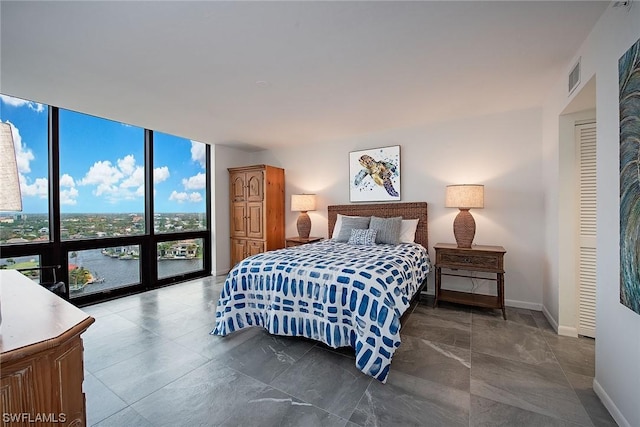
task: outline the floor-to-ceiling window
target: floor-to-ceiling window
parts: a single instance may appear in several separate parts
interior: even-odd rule
[[[153,155],[155,168],[153,173],[154,187],[154,233],[161,238],[157,245],[157,269],[159,278],[164,278],[199,270],[203,268],[202,252],[204,243],[202,238],[175,239],[176,233],[193,232],[200,232],[207,229],[207,155],[206,144],[158,132],[154,132]]]
[[[23,212],[0,212],[0,268],[18,268],[41,265],[58,265],[59,276],[69,285],[67,296],[79,304],[86,303],[210,274],[211,267],[209,149],[206,144],[89,115],[1,95],[0,120],[11,124],[19,166],[23,205]]]
[[[10,125],[13,138],[21,190],[23,207],[23,212],[0,212],[0,245],[4,246],[48,242],[50,237],[49,228],[49,158],[48,154],[49,134],[48,120],[49,114],[49,106],[21,99],[0,94],[0,121]]]

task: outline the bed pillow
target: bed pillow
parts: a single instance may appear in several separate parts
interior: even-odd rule
[[[370,217],[353,217],[343,216],[341,226],[337,238],[334,232],[334,240],[341,242],[346,242],[350,239],[352,229],[365,229],[369,228]]]
[[[387,218],[383,218],[372,216],[370,221],[369,228],[377,230],[376,239],[376,243],[381,244],[390,244],[397,245],[399,242],[402,217]]]
[[[415,243],[415,236],[419,219],[415,219],[405,220],[403,219],[401,224],[400,235],[399,239],[400,243]]]
[[[343,218],[366,218],[364,217],[354,216],[350,216],[339,214],[337,214],[336,223],[335,221],[333,232],[332,230],[331,238],[335,240],[338,236],[340,232]]]
[[[348,244],[355,245],[360,245],[371,246],[375,245],[377,230],[371,229],[351,229],[351,235],[348,241]]]

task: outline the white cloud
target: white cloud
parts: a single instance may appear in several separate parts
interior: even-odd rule
[[[0,99],[7,105],[14,107],[21,107],[26,106],[30,108],[30,109],[39,113],[44,112],[45,108],[43,104],[41,104],[5,95],[0,94]]]
[[[116,166],[107,160],[95,162],[82,179],[76,181],[76,185],[89,185],[96,186],[92,193],[96,196],[101,196],[105,198],[107,202],[115,204],[123,200],[132,200],[144,197],[145,193],[144,185],[145,181],[145,172],[143,166],[136,166],[136,161],[134,155],[130,154],[116,160]],[[154,175],[158,175],[161,181],[167,179],[169,175],[169,171],[167,167],[155,169]]]
[[[169,178],[170,174],[169,168],[167,166],[163,166],[154,169],[154,175],[153,173],[154,184],[157,184],[166,180]]]
[[[69,189],[60,189],[60,203],[63,205],[76,205],[79,194],[78,190],[75,186],[75,182],[73,178],[68,174],[63,174],[60,179],[60,188],[65,187]]]
[[[121,188],[126,188],[144,186],[144,167],[138,166],[129,175],[120,185]]]
[[[98,161],[93,164],[83,178],[79,181],[79,185],[100,184],[106,183],[109,184],[117,183],[123,176],[122,172],[116,167],[112,166],[111,161],[105,160],[107,161]]]
[[[187,200],[189,199],[189,195],[185,192],[182,192],[178,193],[178,192],[174,190],[169,197],[170,202],[171,201],[176,201],[179,203],[183,203]]]
[[[182,180],[182,183],[186,191],[187,190],[198,190],[206,188],[206,173],[199,173],[196,175]]]
[[[136,162],[134,156],[132,155],[128,155],[123,158],[124,159],[119,159],[117,160],[117,164],[119,168],[124,175],[131,175],[135,170],[135,166]]]
[[[195,203],[202,202],[203,198],[201,194],[197,192],[193,192],[189,194],[186,192],[178,192],[174,190],[169,197],[169,201],[175,201],[181,204],[188,201],[188,202]]]
[[[192,160],[200,164],[202,168],[206,168],[206,144],[196,141],[191,140],[191,154]]]
[[[18,170],[21,173],[31,173],[30,162],[36,158],[33,153],[22,141],[19,129],[11,122],[7,121],[11,128],[15,151]]]
[[[116,167],[112,166],[111,161],[98,161],[92,165],[86,175],[77,183],[80,185],[98,185],[94,193],[97,196],[107,193],[114,193],[118,190],[115,185],[123,176],[122,172]]]
[[[63,174],[60,179],[60,186],[63,187],[75,187],[75,182],[73,178],[69,175],[67,174]]]
[[[61,190],[60,193],[60,203],[63,205],[76,205],[77,203],[77,198],[79,194],[78,190],[74,187],[71,188],[67,190]]]
[[[110,185],[105,183],[106,184],[102,184],[98,185],[94,193],[96,196],[100,196],[103,194],[109,194],[112,196],[112,200],[110,201],[114,202],[113,198],[117,198],[118,187],[114,185]]]
[[[28,178],[21,174],[19,176],[22,197],[38,197],[45,200],[48,196],[48,182],[47,178],[38,178],[31,184],[28,183]]]

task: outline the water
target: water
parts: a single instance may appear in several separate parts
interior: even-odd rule
[[[127,260],[112,258],[102,254],[100,249],[76,251],[76,257],[69,257],[69,263],[83,267],[91,272],[95,280],[99,278],[100,282],[86,285],[82,290],[69,293],[71,298],[129,285],[140,283],[140,261],[135,259]],[[203,268],[203,259],[191,259],[189,260],[158,260],[158,276],[161,278],[183,274],[187,272],[197,271]],[[30,256],[13,258],[17,262],[28,261],[33,259],[37,260],[37,257]],[[7,264],[5,259],[1,259],[0,265]]]

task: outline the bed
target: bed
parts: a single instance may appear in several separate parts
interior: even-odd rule
[[[401,318],[424,285],[430,269],[428,254],[427,202],[341,205],[328,206],[328,231],[331,238],[336,222],[343,221],[338,215],[385,218],[402,217],[406,220],[418,219],[415,231],[415,243],[385,244],[366,246],[341,242],[329,239],[316,243],[262,253],[245,259],[236,265],[227,276],[216,308],[216,325],[211,334],[225,336],[238,330],[254,326],[262,326],[274,335],[299,336],[322,342],[332,348],[349,347],[354,349],[358,369],[384,383],[388,374],[393,354],[400,344]]]

